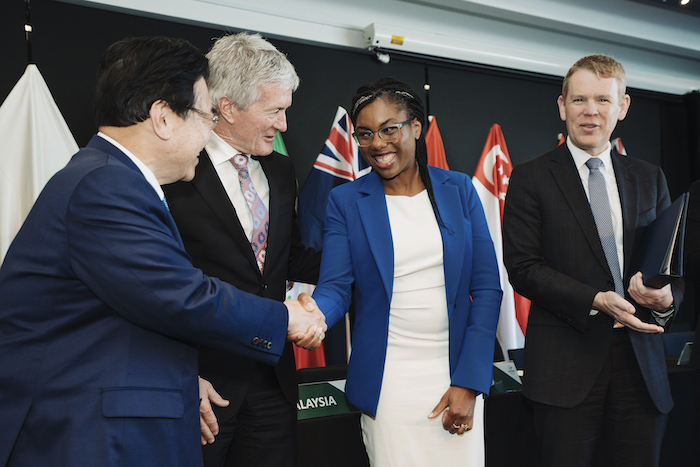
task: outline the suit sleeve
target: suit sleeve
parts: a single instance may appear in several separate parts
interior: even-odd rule
[[[463,272],[462,277],[469,277],[470,281],[468,285],[469,297],[460,297],[464,300],[471,300],[469,315],[460,353],[452,379],[452,384],[472,389],[480,393],[488,394],[492,383],[492,372],[493,352],[502,296],[496,255],[481,202],[469,179],[465,177],[466,185],[461,191],[466,189],[465,216],[472,228],[466,235],[471,235],[471,253],[470,276]],[[465,306],[457,302],[456,307]]]
[[[321,258],[321,252],[309,247],[306,247],[302,242],[300,229],[297,220],[296,210],[294,210],[292,219],[290,236],[291,240],[290,253],[288,267],[288,280],[314,284],[318,283]]]
[[[284,304],[242,292],[230,285],[205,275],[193,266],[182,246],[172,218],[140,174],[117,166],[108,166],[92,172],[81,181],[71,197],[66,218],[66,229],[71,264],[75,272],[102,301],[126,320],[140,327],[195,345],[204,345],[254,358],[270,364],[275,363],[283,351],[286,339],[287,313]]]
[[[354,281],[354,277],[350,245],[348,233],[346,216],[342,210],[343,205],[337,190],[333,190],[330,195],[326,213],[324,228],[323,253],[318,286],[314,290],[313,297],[324,314],[329,328],[342,319],[349,308],[351,301],[351,288]]]
[[[282,160],[288,165],[288,185],[288,191],[294,200],[291,204],[292,210],[292,219],[290,227],[290,251],[287,272],[287,280],[315,284],[318,282],[321,257],[321,252],[317,251],[313,248],[307,248],[302,241],[300,229],[297,221],[296,204],[296,177],[293,165],[288,157],[280,156]]]
[[[561,195],[553,191],[541,190],[547,194],[542,195],[539,190],[544,181],[533,173],[538,168],[518,166],[512,172],[505,204],[503,221],[504,263],[514,289],[540,307],[581,332],[586,330],[593,299],[599,290],[551,267],[546,260],[547,256],[553,254],[560,256],[560,251],[568,250],[575,252],[578,246],[562,237],[557,245],[543,244],[544,229],[557,229],[557,214],[549,211],[548,204],[551,200],[544,197]],[[571,254],[571,261],[575,261],[575,255]]]
[[[291,235],[291,245],[288,270],[288,280],[313,284],[318,282],[321,258],[321,252],[309,247],[307,248],[301,241],[301,234],[297,223],[295,214],[292,224]]]

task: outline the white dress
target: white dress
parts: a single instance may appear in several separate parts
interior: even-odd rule
[[[390,310],[387,352],[376,419],[363,413],[361,420],[364,441],[372,467],[395,467],[443,465],[456,466],[484,466],[483,398],[478,396],[475,411],[473,429],[462,436],[451,434],[442,427],[442,414],[432,421],[426,418],[450,386],[448,351],[448,320],[443,263],[443,247],[440,232],[426,190],[413,197],[401,196],[386,196],[394,249],[394,282]]]

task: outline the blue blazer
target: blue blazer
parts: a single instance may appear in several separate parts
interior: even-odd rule
[[[0,418],[3,424],[0,440],[0,465],[25,466],[195,466],[202,465],[198,405],[197,348],[200,344],[252,357],[273,365],[285,346],[287,314],[284,304],[244,293],[193,268],[169,211],[130,159],[107,141],[96,136],[46,186],[12,244],[0,271]]]
[[[383,186],[377,173],[371,173],[355,181],[336,187],[330,194],[324,229],[323,253],[319,283],[313,295],[330,326],[339,321],[347,311],[351,300],[351,285],[355,283],[356,313],[352,337],[352,353],[348,368],[346,395],[352,404],[372,416],[376,415],[386,355],[390,304],[393,290],[394,263],[392,238]],[[502,295],[494,249],[479,198],[466,174],[429,167],[436,202],[445,227],[440,227],[443,244],[447,307],[449,316],[449,360],[452,385],[473,389],[480,393],[487,393],[492,383],[492,365],[496,330]]]

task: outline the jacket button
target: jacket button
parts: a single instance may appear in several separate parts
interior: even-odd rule
[[[615,285],[613,281],[609,280],[607,282],[608,287],[614,287]]]
[[[254,337],[251,342],[252,344],[257,346],[258,344],[259,346],[260,341],[261,340],[257,337]]]
[[[267,350],[271,350],[272,347],[272,343],[270,342],[268,342],[266,346]]]
[[[268,288],[268,284],[267,283],[263,283],[262,285],[262,289],[265,290],[269,289]]]

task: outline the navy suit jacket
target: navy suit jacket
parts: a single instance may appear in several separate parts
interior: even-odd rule
[[[394,269],[393,245],[384,189],[379,176],[373,172],[355,181],[335,188],[331,191],[326,216],[320,278],[313,296],[331,326],[343,317],[350,305],[351,285],[355,284],[356,314],[352,337],[352,353],[348,368],[346,393],[350,402],[370,415],[375,416],[380,392],[387,347],[389,313],[393,287]],[[502,295],[495,253],[480,200],[469,179],[465,174],[429,167],[436,203],[445,226],[440,227],[443,244],[443,258],[449,326],[449,360],[452,385],[468,388],[488,394],[492,381],[492,365],[496,330]]]
[[[94,137],[45,187],[11,246],[0,271],[0,418],[3,424],[0,440],[0,464],[16,466],[62,465],[81,466],[201,466],[197,371],[197,346],[201,344],[273,363],[282,352],[286,340],[287,312],[283,304],[247,294],[194,268],[184,249],[172,217],[151,186],[128,157],[101,137]]]
[[[613,278],[607,263],[581,179],[565,143],[554,150],[515,167],[511,175],[503,219],[504,261],[514,290],[532,300],[526,335],[524,366],[524,395],[534,401],[561,407],[574,407],[582,401],[590,391],[601,370],[609,350],[613,329],[613,319],[605,313],[590,316],[593,299],[599,291],[614,290]],[[638,255],[644,229],[664,209],[670,205],[670,197],[662,169],[638,159],[612,154],[612,162],[620,196],[623,219],[624,268],[622,272],[625,291],[632,275],[638,271],[634,259]],[[635,354],[651,397],[659,411],[667,414],[673,406],[666,369],[662,335],[629,331]],[[644,321],[651,322],[649,311],[638,306],[637,316]],[[682,292],[674,290],[676,308],[682,298]]]

